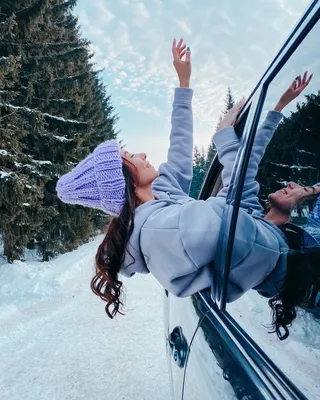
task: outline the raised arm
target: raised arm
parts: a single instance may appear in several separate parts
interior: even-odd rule
[[[262,211],[262,208],[258,200],[259,184],[255,179],[261,159],[282,117],[281,111],[294,99],[296,98],[309,83],[312,77],[307,78],[307,72],[302,76],[298,76],[280,98],[273,111],[269,112],[266,118],[257,131],[248,168],[242,196],[242,202],[241,206],[245,208],[250,208]],[[242,106],[239,101],[236,106],[232,108],[221,122],[219,126],[219,130],[214,138],[215,144],[217,148],[219,159],[224,168],[222,174],[223,187],[217,196],[225,197],[228,190],[235,159],[240,143],[237,136],[234,131],[233,126],[237,116]]]
[[[218,126],[217,131],[213,139],[218,155],[220,163],[223,165],[222,175],[222,179],[223,187],[218,193],[217,197],[226,197],[229,188],[232,172],[234,165],[235,160],[240,144],[239,138],[235,133],[233,128],[232,128],[243,105],[246,99],[241,99],[235,106],[231,108],[222,120]]]
[[[275,107],[274,110],[269,112],[265,120],[257,132],[254,143],[248,167],[242,194],[241,207],[248,209],[249,208],[263,212],[263,209],[259,202],[258,197],[260,187],[259,183],[255,180],[258,170],[260,162],[265,152],[267,146],[272,138],[275,131],[279,123],[283,116],[281,113],[283,109],[297,97],[301,94],[301,93],[308,85],[312,78],[312,74],[308,77],[307,70],[302,77],[300,76],[296,77],[287,90],[283,93]]]
[[[175,89],[172,116],[171,122],[172,126],[170,137],[170,144],[168,152],[167,161],[159,166],[159,177],[154,184],[155,191],[164,191],[169,192],[174,195],[180,195],[184,194],[188,195],[193,173],[192,156],[193,158],[193,124],[192,103],[193,91],[189,88],[191,73],[191,54],[190,49],[183,45],[183,38],[177,44],[175,39],[172,47],[173,59],[173,63],[179,79],[180,87]]]
[[[242,196],[244,203],[241,205],[246,208],[250,207],[255,209],[261,207],[258,201],[257,196],[259,189],[259,184],[254,180],[257,173],[259,164],[264,154],[266,148],[278,124],[282,117],[282,114],[274,111],[270,111],[267,116],[267,117],[257,131],[252,151],[248,168]],[[217,197],[226,197],[230,181],[236,155],[239,148],[239,140],[234,130],[233,126],[227,126],[217,132],[214,139],[217,150],[220,163],[223,165],[222,179],[223,183],[223,187],[218,194]]]

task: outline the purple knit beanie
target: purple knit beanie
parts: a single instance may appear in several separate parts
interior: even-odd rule
[[[87,207],[100,209],[109,214],[115,216],[119,216],[125,203],[125,181],[122,170],[122,161],[119,143],[115,140],[110,140],[99,145],[95,150],[68,173],[64,175],[58,180],[56,188],[58,196],[64,203],[77,204]]]

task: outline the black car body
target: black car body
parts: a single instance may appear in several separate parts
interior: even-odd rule
[[[300,74],[310,65],[314,72],[313,90],[304,104],[297,105],[293,113],[286,115],[275,146],[274,161],[269,149],[269,160],[264,160],[264,168],[259,175],[262,192],[269,190],[274,181],[283,182],[290,179],[300,182],[311,180],[320,180],[320,100],[320,21],[320,1],[314,1],[308,8],[259,82],[248,99],[236,126],[236,132],[241,138],[241,146],[236,159],[227,200],[227,206],[222,221],[218,247],[219,253],[212,266],[214,270],[213,287],[186,298],[178,298],[166,292],[165,307],[165,319],[167,350],[171,379],[172,399],[196,400],[219,399],[320,399],[320,379],[315,374],[316,364],[320,365],[319,285],[320,279],[319,269],[315,270],[311,283],[310,296],[297,321],[287,342],[280,342],[276,335],[268,333],[261,315],[270,317],[270,311],[267,307],[267,300],[252,291],[237,305],[226,305],[227,282],[232,254],[233,238],[237,228],[237,216],[245,174],[260,118],[270,107],[271,101],[282,91],[282,84],[287,85],[291,79]],[[216,195],[221,185],[221,166],[216,156],[203,184],[199,198],[204,199]],[[280,136],[285,134],[287,127],[295,127],[294,136],[288,142],[288,148],[282,148]],[[316,130],[303,138],[297,135],[305,135],[304,126],[307,131]],[[247,322],[252,318],[256,320],[257,327]],[[316,128],[309,126],[313,120]],[[295,126],[302,126],[300,132]],[[306,120],[301,123],[302,115]],[[243,317],[247,313],[246,322]]]

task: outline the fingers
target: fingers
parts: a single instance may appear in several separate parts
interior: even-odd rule
[[[172,51],[175,51],[176,47],[176,40],[174,37],[172,47]]]
[[[180,48],[178,51],[181,56],[181,54],[186,48],[186,45],[184,45],[181,47]]]
[[[175,62],[176,61],[180,59],[181,60],[186,54],[186,62],[190,62],[191,56],[189,46],[186,50],[186,44],[183,44],[183,38],[181,38],[178,43],[178,45],[176,39],[173,40],[172,47],[172,51]]]
[[[306,82],[307,76],[307,72],[306,70],[303,76],[302,83],[303,84],[307,83]]]
[[[188,46],[186,53],[186,59],[185,61],[187,64],[191,62],[191,52],[189,47]]]
[[[241,109],[243,106],[245,102],[245,98],[243,98],[235,104],[234,107],[233,107],[230,109],[236,113],[238,113]]]
[[[300,76],[296,78],[298,81],[298,85],[296,89],[300,89],[302,90],[306,87],[307,87],[311,80],[313,76],[313,74],[311,74],[308,78],[308,71],[305,71],[305,72],[302,79],[301,80],[301,76]]]
[[[309,84],[313,76],[313,74],[311,74],[308,79],[306,83],[306,86]]]
[[[172,48],[172,52],[174,60],[176,60],[178,58],[178,54],[176,48],[176,39],[173,40]]]
[[[177,48],[178,53],[183,42],[183,38],[181,38],[178,43]]]
[[[289,90],[295,90],[297,85],[297,79],[299,78],[295,78],[291,85],[290,84]]]

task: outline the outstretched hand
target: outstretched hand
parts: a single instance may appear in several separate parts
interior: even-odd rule
[[[230,109],[218,125],[217,130],[218,131],[228,126],[232,126],[234,125],[241,110],[245,102],[245,98],[244,98],[239,101],[239,102],[235,104],[235,106]]]
[[[295,78],[295,79],[290,86],[283,94],[280,99],[275,108],[275,111],[281,112],[288,104],[301,94],[302,91],[307,87],[310,82],[312,78],[313,74],[311,74],[308,78],[308,72],[306,71],[301,79],[301,75]]]
[[[191,73],[191,53],[189,47],[187,49],[185,43],[184,45],[182,37],[177,44],[175,38],[173,41],[172,48],[173,60],[173,64],[176,70],[180,83],[180,87],[188,88],[190,83]],[[182,59],[185,55],[185,60]]]

